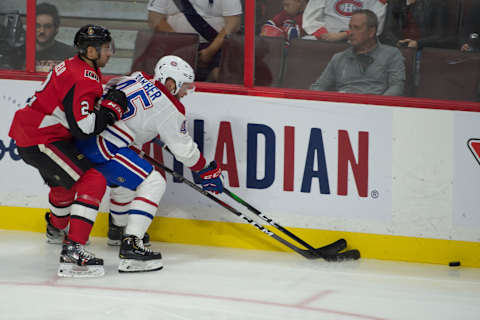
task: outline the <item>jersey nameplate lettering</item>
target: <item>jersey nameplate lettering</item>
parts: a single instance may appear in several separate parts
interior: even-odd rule
[[[141,83],[144,89],[152,100],[153,101],[160,97],[162,94],[160,90],[151,82],[148,80],[144,78],[142,74],[138,74],[135,79],[140,83]]]
[[[100,82],[100,80],[97,74],[94,72],[90,70],[85,70],[84,75],[87,78],[91,79],[95,81]]]

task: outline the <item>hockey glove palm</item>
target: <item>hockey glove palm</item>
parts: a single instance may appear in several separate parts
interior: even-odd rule
[[[114,89],[109,89],[103,98],[100,104],[102,108],[104,108],[112,118],[113,122],[120,120],[123,115],[127,110],[127,98],[124,92],[120,90]]]
[[[200,183],[201,183],[203,190],[213,192],[217,194],[223,192],[223,185],[221,173],[221,169],[217,165],[215,161],[212,161],[207,167],[199,171],[198,173],[201,179]]]

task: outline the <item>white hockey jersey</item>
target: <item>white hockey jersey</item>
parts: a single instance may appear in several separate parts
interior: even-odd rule
[[[109,127],[99,135],[120,148],[134,144],[139,147],[160,135],[161,140],[165,143],[178,160],[195,171],[204,168],[205,160],[198,147],[186,130],[185,107],[160,83],[155,81],[149,76],[141,72],[135,72],[130,75],[114,79],[108,83],[107,87],[115,86],[115,88],[121,90],[126,94],[128,102],[128,111],[122,116],[122,120]]]
[[[377,16],[379,23],[377,35],[380,35],[383,29],[386,14],[387,0],[310,0],[307,5],[303,15],[303,28],[307,34],[311,35],[324,27],[324,33],[327,33],[345,31],[349,29],[349,22],[353,12],[359,9],[368,9],[374,12]]]

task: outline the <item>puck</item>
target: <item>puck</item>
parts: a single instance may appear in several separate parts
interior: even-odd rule
[[[460,261],[451,261],[450,263],[449,261],[449,266],[452,267],[457,267],[461,265]]]

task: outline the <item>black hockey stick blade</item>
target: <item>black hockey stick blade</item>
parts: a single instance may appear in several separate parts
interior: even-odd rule
[[[324,256],[324,260],[331,262],[338,262],[352,260],[356,260],[360,259],[361,256],[359,250],[355,249],[354,249],[342,252],[338,252],[337,254]]]

